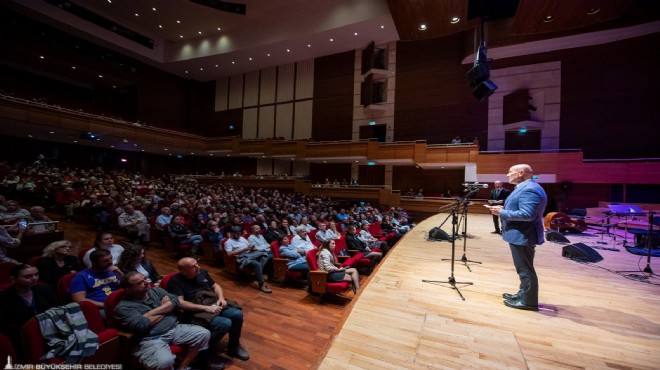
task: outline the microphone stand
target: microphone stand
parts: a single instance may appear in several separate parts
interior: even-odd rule
[[[459,295],[464,302],[466,300],[458,288],[457,284],[470,285],[474,284],[471,282],[457,282],[454,277],[455,245],[455,237],[452,237],[451,244],[452,248],[451,269],[451,274],[447,281],[429,280],[422,280],[422,282],[436,284],[449,284]],[[460,198],[462,199],[458,199],[456,205],[452,209],[450,215],[452,219],[452,235],[454,236],[458,234],[458,211],[462,204],[465,198]]]
[[[462,198],[460,200],[462,207],[461,219],[459,222],[459,226],[462,222],[463,231],[462,229],[463,247],[463,254],[460,260],[455,260],[462,262],[470,273],[472,271],[468,263],[482,264],[482,262],[470,260],[466,257],[467,231],[467,220],[469,197],[480,189],[476,187],[470,187],[467,194]],[[444,261],[448,261],[450,259],[441,259]],[[456,239],[457,235],[453,237]],[[452,260],[454,257],[452,255]]]
[[[650,265],[651,260],[652,240],[653,230],[654,224],[654,216],[656,212],[652,209],[649,213],[648,228],[646,244],[647,252],[647,263],[645,267],[642,271],[650,276],[646,276],[643,278],[647,278],[653,275],[657,275],[653,271]],[[628,271],[616,271],[617,273],[640,272],[636,270],[630,270]]]

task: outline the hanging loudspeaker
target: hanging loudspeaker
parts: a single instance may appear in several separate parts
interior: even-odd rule
[[[550,242],[565,243],[570,243],[570,242],[564,235],[557,231],[553,230],[550,230],[546,231],[546,240]]]
[[[452,239],[446,232],[439,227],[433,227],[429,232],[428,240],[439,241],[451,241]]]
[[[562,247],[562,256],[567,258],[579,260],[587,262],[598,262],[604,259],[597,251],[583,243],[575,243]]]

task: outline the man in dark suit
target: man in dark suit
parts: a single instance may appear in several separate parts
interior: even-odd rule
[[[494,189],[490,192],[489,203],[492,205],[503,205],[506,198],[510,195],[511,191],[503,187],[501,181],[494,181]],[[500,223],[499,216],[493,215],[493,220],[495,231],[491,234],[501,234]]]
[[[499,216],[502,221],[502,238],[509,243],[514,264],[520,280],[519,291],[515,294],[503,293],[504,305],[512,308],[528,310],[538,310],[538,279],[533,265],[535,246],[544,243],[544,223],[543,215],[547,202],[547,195],[541,186],[533,180],[533,170],[528,164],[519,164],[511,167],[507,175],[510,184],[516,184],[515,188],[502,206],[489,206],[491,213]]]

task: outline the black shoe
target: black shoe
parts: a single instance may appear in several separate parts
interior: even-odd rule
[[[495,231],[491,232],[491,234],[501,234],[501,232],[499,231]]]
[[[517,294],[503,293],[502,296],[505,300],[517,300],[521,298],[517,295]]]
[[[525,303],[518,299],[519,300],[505,300],[504,303],[507,307],[524,310],[538,311],[538,305],[526,305]]]
[[[232,357],[238,358],[239,359],[243,361],[247,361],[250,357],[249,354],[245,348],[241,345],[240,345],[234,349],[232,349],[228,350],[228,354]]]

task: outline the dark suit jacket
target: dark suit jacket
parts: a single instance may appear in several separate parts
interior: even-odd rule
[[[511,193],[511,191],[505,188],[502,188],[498,196],[497,193],[497,189],[493,189],[490,193],[490,197],[488,198],[491,200],[501,200],[503,201],[507,199],[507,198]]]

